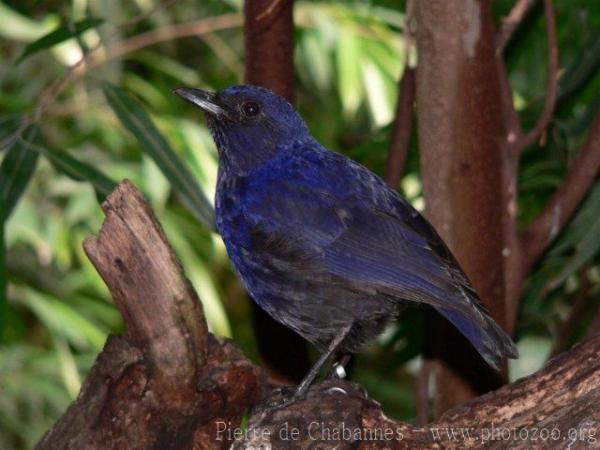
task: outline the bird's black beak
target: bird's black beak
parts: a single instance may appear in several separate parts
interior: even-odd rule
[[[216,100],[216,94],[212,92],[202,90],[193,88],[182,87],[174,90],[174,93],[178,95],[193,104],[199,107],[211,115],[227,117],[228,115],[227,110],[220,105]]]

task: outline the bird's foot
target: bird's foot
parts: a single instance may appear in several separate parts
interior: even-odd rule
[[[295,389],[291,387],[285,387],[276,389],[274,393],[269,400],[261,404],[256,407],[256,412],[263,412],[272,411],[284,408],[292,404],[303,397],[304,397],[304,392],[299,392]]]
[[[330,394],[337,393],[347,396],[348,396],[348,392],[340,387],[335,386],[328,389],[327,389],[326,393]]]

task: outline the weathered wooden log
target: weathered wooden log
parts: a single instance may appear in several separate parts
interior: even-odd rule
[[[250,364],[230,342],[220,342],[209,334],[200,302],[150,208],[137,189],[125,180],[102,204],[106,219],[98,236],[87,239],[84,244],[85,251],[107,285],[123,317],[126,331],[123,337],[110,337],[87,378],[78,397],[54,427],[39,442],[37,449],[138,449],[229,448],[229,441],[215,441],[216,428],[221,421],[239,424],[243,413],[260,398],[265,379],[258,368]]]
[[[280,410],[255,413],[234,448],[239,449],[271,448],[276,449],[318,449],[322,450],[345,449],[465,449],[469,448],[502,449],[600,449],[600,336],[596,336],[554,359],[537,373],[448,411],[434,422],[422,427],[394,421],[385,416],[378,403],[368,397],[358,385],[347,381],[327,380],[312,388],[306,398]],[[221,434],[229,436],[233,433],[227,429]]]

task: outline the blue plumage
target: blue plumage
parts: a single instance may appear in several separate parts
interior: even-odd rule
[[[488,315],[455,259],[429,223],[400,196],[369,170],[347,158],[324,148],[310,134],[305,124],[289,103],[265,89],[252,86],[237,86],[215,94],[184,87],[176,92],[207,111],[208,121],[219,151],[220,161],[216,201],[217,225],[235,267],[252,298],[276,319],[293,329],[327,354],[337,351],[355,353],[364,342],[378,334],[389,320],[395,317],[403,305],[421,303],[431,305],[458,328],[490,364],[497,368],[504,357],[517,357],[517,352],[511,340]]]

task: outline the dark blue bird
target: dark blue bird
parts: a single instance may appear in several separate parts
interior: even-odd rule
[[[244,85],[231,87],[216,94],[196,89],[179,88],[176,93],[205,111],[220,157],[216,202],[217,226],[235,268],[251,296],[265,311],[315,345],[323,355],[298,388],[295,397],[301,396],[328,357],[335,353],[348,354],[357,352],[364,343],[374,337],[396,316],[404,305],[424,303],[433,307],[460,330],[490,365],[498,368],[505,357],[514,358],[519,355],[512,341],[488,314],[458,263],[432,226],[407,202],[369,170],[344,156],[326,149],[312,137],[304,121],[287,101],[264,88]]]

